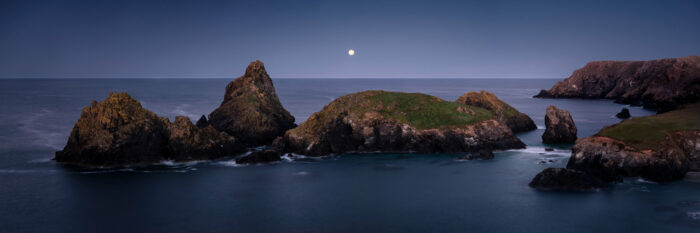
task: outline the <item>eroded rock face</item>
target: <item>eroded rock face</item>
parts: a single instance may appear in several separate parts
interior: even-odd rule
[[[165,156],[177,161],[198,160],[209,160],[237,154],[245,151],[245,147],[236,141],[234,137],[222,132],[215,130],[212,126],[207,126],[203,128],[198,128],[191,122],[189,118],[182,116],[177,116],[174,122],[169,125],[169,137],[168,144],[169,154]]]
[[[616,181],[623,177],[634,177],[638,176],[648,180],[659,182],[667,182],[682,179],[688,170],[689,166],[687,158],[682,150],[674,149],[678,147],[671,144],[677,144],[670,137],[665,143],[664,147],[654,150],[641,150],[628,146],[622,141],[607,137],[593,136],[578,140],[572,150],[572,155],[567,165],[567,168],[581,171],[601,178],[606,181]],[[697,137],[692,140],[694,144],[700,142],[700,137]]]
[[[483,149],[492,150],[522,148],[526,147],[509,129],[493,118],[492,114],[484,109],[442,100],[436,97],[415,93],[404,93],[377,91],[366,91],[340,97],[325,107],[322,111],[315,113],[305,122],[298,127],[285,133],[284,137],[276,141],[276,146],[292,153],[314,156],[352,152],[410,152],[433,153],[437,152],[450,153],[476,152]],[[450,124],[446,125],[433,125],[437,123]]]
[[[173,160],[177,161],[211,159],[219,157],[231,156],[241,152],[242,146],[237,143],[233,137],[217,131],[210,127],[203,129],[196,128],[187,118],[179,116],[172,125],[167,118],[162,118],[142,107],[140,103],[125,93],[110,93],[109,97],[101,102],[93,101],[91,105],[84,108],[70,135],[67,143],[63,150],[56,152],[55,161],[62,163],[95,167],[113,167],[127,165],[150,164],[166,160]]]
[[[294,118],[288,111],[283,108],[275,91],[272,81],[266,71],[263,62],[256,61],[249,64],[244,75],[229,83],[226,88],[226,92],[222,104],[209,115],[209,124],[219,131],[223,131],[239,139],[246,144],[252,146],[269,144],[277,137],[283,135],[285,131],[294,127]]]
[[[549,106],[546,111],[545,120],[545,124],[546,128],[544,133],[542,137],[544,143],[549,143],[553,144],[560,143],[573,143],[577,138],[577,129],[571,116],[569,112],[565,110],[559,109],[554,106]]]
[[[646,61],[597,61],[588,63],[585,67],[577,70],[568,78],[555,84],[550,90],[543,90],[534,97],[551,98],[599,98],[614,99],[620,103],[642,105],[646,108],[658,109],[662,112],[674,109],[683,104],[696,102],[700,97],[700,55],[680,58],[662,59]]]
[[[511,106],[497,98],[497,96],[492,93],[483,90],[480,92],[469,92],[464,94],[457,99],[456,102],[468,105],[484,108],[490,111],[495,115],[497,119],[511,129],[515,133],[528,131],[536,129],[536,126],[533,120],[528,116],[518,111]]]
[[[548,168],[537,174],[529,184],[530,187],[541,189],[554,190],[583,191],[589,191],[605,187],[606,185],[602,180],[595,176],[576,170],[563,168]]]

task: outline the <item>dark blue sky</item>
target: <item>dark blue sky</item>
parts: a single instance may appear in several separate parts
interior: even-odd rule
[[[240,76],[250,60],[261,59],[273,78],[327,78],[350,77],[379,78],[392,77],[429,78],[435,77],[470,78],[524,77],[563,78],[590,60],[633,60],[700,55],[700,1],[421,1],[112,1],[0,1],[0,78],[25,77],[133,78],[146,77],[228,78]],[[350,47],[358,52],[353,58],[346,54]]]

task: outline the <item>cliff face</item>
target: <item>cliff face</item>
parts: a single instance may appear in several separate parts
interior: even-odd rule
[[[467,152],[476,152],[483,149],[493,150],[498,149],[524,148],[524,144],[509,129],[493,118],[492,114],[485,109],[447,101],[431,96],[422,94],[379,91],[366,91],[340,97],[324,107],[322,111],[314,113],[309,119],[298,127],[289,131],[275,143],[280,148],[284,148],[285,152],[316,156],[349,152],[421,152],[425,153],[442,152],[450,153]]]
[[[227,133],[239,139],[246,144],[252,146],[268,144],[272,142],[276,137],[283,135],[285,131],[294,127],[294,118],[288,111],[284,109],[277,96],[272,81],[266,71],[263,63],[259,61],[249,63],[244,75],[229,83],[226,88],[226,92],[222,104],[210,114],[208,123],[216,129]]]
[[[662,59],[646,61],[597,61],[588,63],[585,67],[577,70],[568,78],[555,84],[550,90],[543,90],[534,97],[551,98],[599,98],[614,99],[620,103],[641,105],[647,108],[658,109],[663,112],[674,109],[683,104],[696,102],[700,97],[700,55],[680,58]]]
[[[503,101],[497,98],[497,96],[492,93],[483,90],[480,92],[469,92],[464,94],[455,101],[462,104],[484,108],[492,112],[499,121],[507,126],[515,133],[528,131],[536,129],[536,126],[533,120],[528,116],[518,111],[514,108]]]
[[[108,167],[137,164],[148,164],[166,160],[184,161],[191,160],[210,159],[227,156],[231,156],[241,152],[243,148],[234,138],[224,133],[218,132],[210,127],[202,129],[197,128],[185,117],[178,116],[172,125],[167,118],[162,118],[142,107],[140,103],[125,93],[110,93],[109,97],[101,102],[93,101],[91,105],[84,108],[70,135],[67,143],[63,150],[56,152],[55,160],[58,162],[85,166]]]

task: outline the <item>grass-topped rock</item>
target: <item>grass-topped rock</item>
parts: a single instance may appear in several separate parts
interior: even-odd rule
[[[209,124],[218,130],[223,131],[239,139],[244,143],[251,146],[263,145],[271,143],[275,138],[282,135],[289,129],[295,127],[294,118],[281,104],[277,95],[271,79],[261,61],[256,61],[250,63],[246,70],[244,75],[229,83],[226,87],[223,103],[210,114],[208,122],[201,124]]]
[[[527,115],[522,113],[497,97],[497,96],[492,93],[483,90],[480,92],[468,92],[459,97],[455,102],[459,103],[484,108],[492,112],[498,120],[502,122],[514,132],[516,133],[528,131],[536,129],[536,126],[533,120]]]
[[[700,171],[700,119],[700,104],[693,104],[678,110],[656,115],[629,119],[617,124],[606,127],[593,136],[579,139],[573,148],[572,156],[568,163],[567,168],[579,170],[599,176],[608,181],[627,176],[639,176],[653,181],[666,182],[680,179],[684,177],[687,171]]]
[[[501,149],[524,148],[525,146],[508,128],[495,119],[493,114],[486,109],[448,101],[426,94],[380,91],[365,91],[339,97],[326,106],[322,110],[311,115],[308,120],[296,128],[288,131],[275,144],[287,152],[315,156],[353,152],[421,152],[425,153],[440,152],[450,153],[475,152],[482,149],[495,150]]]

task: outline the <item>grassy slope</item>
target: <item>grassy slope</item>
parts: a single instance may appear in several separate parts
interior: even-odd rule
[[[372,112],[384,118],[396,120],[410,125],[418,129],[440,129],[454,127],[461,127],[479,122],[484,120],[493,118],[492,114],[486,109],[446,101],[436,97],[419,93],[411,93],[376,91],[365,91],[339,97],[325,107],[322,111],[312,114],[307,121],[291,131],[303,132],[307,134],[313,134],[323,129],[325,124],[332,121],[344,111],[358,118],[366,119],[374,117]]]
[[[624,141],[628,145],[632,146],[638,149],[652,149],[658,147],[668,133],[680,131],[693,130],[700,130],[700,104],[694,104],[682,109],[652,116],[633,118],[614,125],[603,128],[596,136],[605,136]]]

